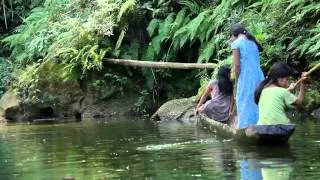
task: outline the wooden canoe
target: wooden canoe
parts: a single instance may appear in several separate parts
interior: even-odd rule
[[[288,140],[293,133],[295,129],[295,124],[282,125],[284,124],[274,125],[254,125],[247,128],[239,129],[235,128],[234,125],[229,125],[209,118],[202,114],[199,114],[199,118],[201,125],[219,134],[230,136],[237,140],[261,144],[287,144]]]

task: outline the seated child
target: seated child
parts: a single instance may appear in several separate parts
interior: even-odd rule
[[[295,85],[293,83],[289,85],[288,78],[290,71],[289,67],[282,63],[276,63],[269,70],[267,78],[260,83],[255,92],[255,101],[258,105],[259,109],[259,116],[258,125],[267,125],[286,124],[290,124],[290,120],[288,118],[285,113],[285,108],[293,105],[297,106],[302,104],[304,99],[304,89],[305,85],[304,85],[306,77],[305,78],[305,73],[302,73],[302,82],[300,86],[300,91],[298,97],[289,92],[294,89]]]
[[[205,91],[195,109],[196,113],[200,113],[199,112],[203,113],[210,118],[215,120],[217,121],[224,122],[226,123],[229,119],[232,103],[233,105],[233,84],[231,80],[230,79],[230,68],[226,67],[227,66],[222,66],[219,70],[217,76],[217,80],[212,80],[208,85]],[[209,95],[211,95],[211,99],[209,100],[204,104],[203,104]]]

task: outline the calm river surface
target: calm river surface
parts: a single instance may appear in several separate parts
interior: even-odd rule
[[[258,147],[238,144],[231,139],[222,139],[195,124],[167,123],[154,123],[144,120],[126,118],[115,120],[85,120],[81,122],[48,125],[20,124],[9,125],[0,127],[0,179],[24,179],[29,180],[46,179],[61,179],[67,176],[77,179],[265,179],[269,180],[284,179],[320,179],[320,122],[310,120],[306,122],[296,121],[297,128],[288,146],[274,147]]]

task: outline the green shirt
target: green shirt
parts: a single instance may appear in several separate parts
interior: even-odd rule
[[[282,162],[281,163],[281,166],[276,168],[271,167],[267,167],[261,168],[261,169],[263,180],[286,180],[290,179],[290,174],[291,174],[293,170],[294,169],[287,164]],[[275,162],[271,162],[271,161],[269,162],[262,162],[265,163],[273,164]],[[280,163],[280,162],[276,162],[276,163]]]
[[[258,106],[259,106],[259,119],[257,124],[259,125],[263,125],[284,124],[290,124],[290,120],[287,117],[285,113],[285,108],[288,107],[294,103],[297,99],[297,97],[291,93],[286,89],[281,87],[270,87],[263,89],[263,90],[261,94]]]

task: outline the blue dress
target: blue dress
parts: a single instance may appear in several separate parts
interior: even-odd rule
[[[264,76],[260,66],[259,50],[255,42],[252,41],[245,38],[237,38],[231,45],[231,49],[238,49],[240,53],[240,73],[238,78],[236,94],[236,103],[238,119],[238,128],[245,128],[251,125],[256,125],[259,117],[258,112],[258,107],[254,101],[254,92],[256,88],[259,84],[264,78]]]
[[[263,180],[263,178],[260,165],[258,161],[254,160],[241,160],[240,163],[240,180]]]

